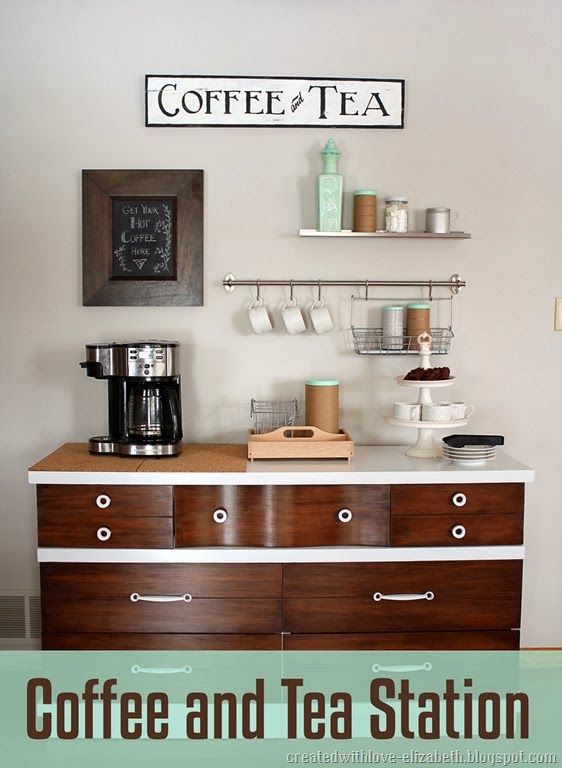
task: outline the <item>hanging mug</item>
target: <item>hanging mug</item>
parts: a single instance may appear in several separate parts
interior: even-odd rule
[[[334,327],[332,318],[329,310],[325,303],[324,299],[320,298],[315,300],[312,304],[309,311],[311,322],[316,333],[320,335],[331,331]]]
[[[301,310],[296,299],[292,297],[284,303],[281,313],[282,317],[287,333],[291,335],[299,334],[305,331],[306,327]]]
[[[271,331],[273,326],[270,319],[268,311],[264,303],[262,298],[258,296],[251,303],[248,309],[248,316],[252,329],[255,334],[260,334]]]
[[[320,280],[318,283],[318,294],[317,298],[311,305],[309,312],[311,322],[316,334],[320,335],[328,332],[332,330],[334,326],[330,312],[321,294],[322,290],[322,284]]]

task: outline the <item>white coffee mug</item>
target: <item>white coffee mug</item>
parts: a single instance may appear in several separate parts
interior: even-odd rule
[[[251,326],[254,333],[259,334],[267,332],[272,330],[272,325],[267,308],[264,304],[262,297],[253,300],[248,309],[248,315]]]
[[[435,422],[447,422],[452,420],[452,405],[449,403],[430,403],[422,405],[422,421]]]
[[[332,330],[334,326],[329,309],[328,309],[323,298],[319,298],[314,301],[311,306],[309,312],[310,318],[314,329],[317,334],[323,334]]]
[[[452,420],[460,420],[468,418],[473,414],[475,409],[473,405],[467,404],[463,402],[452,402],[451,405],[452,412],[451,416]]]
[[[281,313],[286,330],[288,334],[293,335],[301,333],[305,331],[306,327],[302,313],[296,299],[292,298],[287,300],[283,306]]]
[[[414,421],[420,420],[421,407],[419,403],[412,403],[398,402],[393,404],[393,414],[395,419]]]

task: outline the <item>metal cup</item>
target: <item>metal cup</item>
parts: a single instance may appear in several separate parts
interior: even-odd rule
[[[442,234],[446,234],[450,232],[450,225],[459,215],[455,213],[451,219],[451,209],[444,207],[435,207],[426,209],[426,233]]]

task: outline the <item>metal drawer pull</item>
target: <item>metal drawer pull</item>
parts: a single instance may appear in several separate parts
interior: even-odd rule
[[[464,526],[460,524],[457,524],[451,528],[451,533],[455,539],[463,539],[466,534],[466,530]]]
[[[225,522],[228,518],[228,514],[226,510],[221,508],[214,511],[213,516],[213,520],[217,523],[221,524]]]
[[[372,664],[372,672],[376,673],[381,672],[394,672],[398,673],[420,671],[432,671],[432,665],[430,662],[426,662],[420,665],[393,665],[387,666],[376,664]]]
[[[457,507],[461,507],[465,506],[467,502],[467,498],[465,494],[460,492],[459,493],[455,493],[452,497],[452,501],[453,505]]]
[[[373,600],[378,602],[382,600],[395,601],[406,601],[429,600],[434,600],[434,592],[428,591],[421,594],[394,594],[386,595],[376,591],[373,595]]]
[[[106,527],[100,527],[96,533],[97,539],[103,542],[108,541],[111,537],[112,533],[110,528]]]
[[[347,508],[342,508],[338,513],[338,518],[342,523],[346,523],[352,520],[353,514],[351,510]]]
[[[175,668],[173,667],[142,667],[138,665],[133,665],[130,671],[134,674],[142,673],[147,674],[173,674],[180,673],[191,674],[193,670],[190,665]]]
[[[109,507],[111,503],[111,499],[108,495],[104,494],[99,494],[96,499],[96,503],[97,507],[101,509],[105,509]]]
[[[144,596],[137,593],[132,593],[129,599],[133,602],[141,601],[162,603],[171,602],[177,602],[184,601],[188,603],[192,601],[192,597],[190,594],[178,595],[154,595]]]

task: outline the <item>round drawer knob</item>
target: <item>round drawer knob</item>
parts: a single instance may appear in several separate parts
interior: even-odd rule
[[[465,506],[467,502],[467,498],[465,494],[460,492],[459,493],[455,493],[452,497],[452,501],[453,505],[457,507],[461,507]]]
[[[225,522],[228,518],[228,514],[226,510],[224,509],[218,509],[214,511],[213,516],[213,520],[217,523],[221,524]]]
[[[108,495],[104,494],[99,494],[96,499],[96,503],[97,507],[101,509],[105,509],[109,507],[111,503],[111,499]]]
[[[350,509],[344,508],[345,509],[341,509],[338,513],[338,518],[340,522],[345,523],[350,522],[353,516],[352,512]]]
[[[103,542],[108,541],[111,537],[112,533],[110,528],[106,527],[100,527],[96,533],[97,539]]]
[[[456,524],[458,525],[453,526],[451,530],[451,533],[455,539],[460,539],[464,538],[466,534],[466,530],[464,526],[460,524]]]

